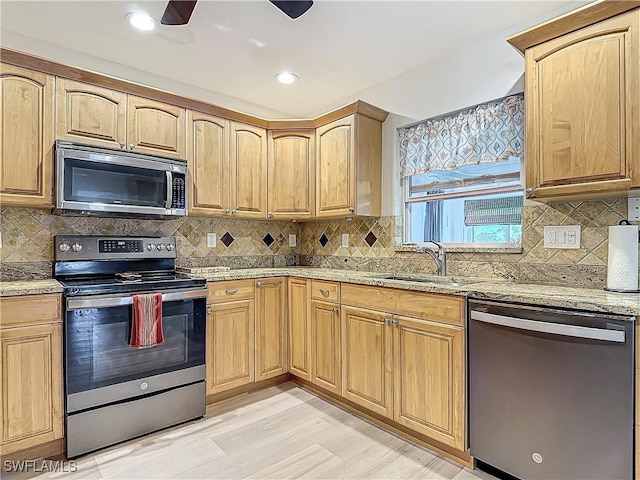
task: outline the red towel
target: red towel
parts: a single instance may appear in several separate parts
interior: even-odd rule
[[[130,346],[136,348],[148,348],[164,343],[162,324],[162,293],[156,293],[150,294],[133,295],[133,313]]]

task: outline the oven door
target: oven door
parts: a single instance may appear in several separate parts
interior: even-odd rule
[[[186,166],[169,161],[161,160],[136,154],[97,151],[60,147],[57,151],[57,208],[63,209],[104,212],[132,213],[154,215],[186,215],[183,183],[186,178]]]
[[[164,343],[154,347],[141,349],[130,347],[130,341],[133,297],[129,295],[71,297],[66,300],[65,343],[65,358],[67,413],[82,410],[205,380],[206,288],[173,291],[163,294],[162,315]]]

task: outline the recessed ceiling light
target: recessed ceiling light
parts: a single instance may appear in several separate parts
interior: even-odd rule
[[[144,31],[150,31],[154,29],[156,25],[154,20],[147,13],[140,11],[127,14],[126,17],[131,25],[137,29]]]
[[[291,84],[295,82],[298,78],[298,76],[290,72],[279,72],[275,77],[280,83],[285,84]]]

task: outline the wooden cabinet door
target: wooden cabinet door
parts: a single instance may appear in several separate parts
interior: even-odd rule
[[[163,156],[184,159],[186,146],[185,137],[186,122],[185,117],[185,109],[155,101],[129,95],[127,104],[128,114],[128,130],[127,147],[136,152]]]
[[[286,283],[284,278],[268,278],[256,281],[256,370],[255,377],[256,381],[263,380],[287,373],[287,334],[286,327],[287,323],[286,308]]]
[[[394,315],[394,393],[394,421],[459,450],[464,450],[465,383],[464,366],[464,328],[417,320],[411,318]]]
[[[347,117],[318,128],[316,132],[317,143],[316,148],[316,217],[348,216],[355,213],[355,115]]]
[[[269,131],[268,156],[268,217],[279,219],[303,219],[312,217],[314,205],[315,151],[315,130],[301,130],[288,132],[284,131]]]
[[[242,218],[267,218],[267,151],[266,130],[257,127],[231,122],[230,160],[231,196],[231,213]]]
[[[54,77],[37,72],[0,63],[0,202],[7,206],[48,207],[52,205],[53,134],[54,130],[53,114],[54,102]]]
[[[311,301],[311,328],[312,340],[311,347],[312,363],[312,374],[311,381],[324,389],[337,394],[341,394],[341,363],[340,322],[339,305],[330,303]]]
[[[290,278],[288,288],[288,319],[289,341],[289,370],[292,374],[304,379],[309,379],[310,375],[311,349],[310,318],[310,305],[307,280],[303,279]]]
[[[230,210],[229,205],[229,121],[197,112],[187,111],[187,156],[189,175],[190,193],[189,214],[216,215],[228,214]]]
[[[634,169],[640,175],[635,163],[640,152],[640,112],[640,33],[638,29],[639,11],[634,11],[601,22],[531,48],[526,52],[527,72],[527,192],[531,198],[552,197],[562,195],[600,193],[629,189],[631,185],[630,175]]]
[[[56,138],[59,139],[113,148],[126,148],[126,123],[127,95],[123,93],[58,77],[56,92]]]
[[[393,332],[391,324],[391,315],[364,309],[342,306],[342,352],[343,396],[349,400],[383,416],[393,419],[393,365],[392,352]]]
[[[45,325],[1,329],[0,334],[0,343],[1,347],[0,364],[1,379],[0,388],[0,424],[2,451],[6,454],[32,447],[58,439],[63,437],[62,349],[62,325],[43,324]]]
[[[207,394],[210,395],[254,382],[255,357],[254,352],[255,317],[254,300],[243,300],[243,301],[216,304],[207,306],[207,328],[206,343],[207,347],[206,364]]]

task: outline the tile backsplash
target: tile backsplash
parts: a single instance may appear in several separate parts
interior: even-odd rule
[[[229,266],[235,268],[284,266],[297,263],[296,249],[288,246],[289,234],[299,235],[299,224],[288,222],[275,222],[253,221],[223,218],[209,218],[192,216],[166,220],[126,219],[109,217],[63,216],[52,215],[48,210],[17,208],[1,208],[0,213],[0,229],[2,233],[3,243],[0,255],[2,279],[21,278],[43,278],[51,275],[54,248],[52,236],[60,234],[103,235],[175,236],[178,248],[178,265],[183,266]],[[207,247],[207,233],[217,233],[217,245],[213,248]],[[273,240],[265,243],[265,237]]]
[[[523,207],[523,239],[521,253],[491,252],[448,252],[448,275],[509,278],[522,282],[549,283],[600,288],[605,285],[608,248],[608,226],[618,224],[627,214],[627,199],[568,203],[538,204]],[[436,273],[435,263],[428,255],[411,252],[400,252],[397,247],[402,237],[402,226],[399,218],[393,217],[356,218],[351,221],[344,220],[306,223],[302,228],[300,242],[300,264],[304,265],[365,270],[378,270],[420,273]],[[544,225],[582,225],[581,248],[572,250],[546,249],[543,245]],[[341,247],[341,235],[349,233],[349,247]]]
[[[424,254],[398,251],[402,228],[399,217],[388,217],[299,223],[267,221],[255,221],[221,218],[189,217],[167,220],[149,220],[51,215],[48,210],[3,207],[0,211],[0,227],[3,243],[0,253],[2,279],[23,278],[41,278],[50,276],[53,257],[53,236],[59,234],[82,234],[175,236],[177,240],[180,266],[227,266],[237,268],[303,265],[364,270],[435,273],[437,269],[432,259]],[[615,225],[627,215],[627,199],[618,200],[530,205],[523,208],[523,245],[520,253],[448,252],[448,274],[453,275],[511,278],[521,282],[549,283],[600,288],[605,286],[608,245],[608,226]],[[543,245],[543,229],[549,225],[582,225],[582,248],[573,250],[546,249]],[[217,233],[217,247],[208,249],[206,241],[207,233]],[[298,234],[298,247],[288,247],[289,234]],[[349,247],[342,247],[342,234],[349,234]]]

